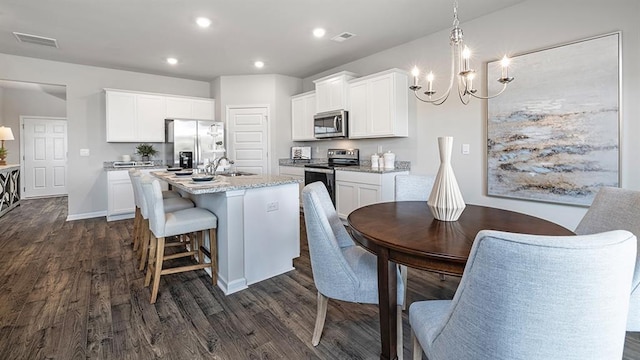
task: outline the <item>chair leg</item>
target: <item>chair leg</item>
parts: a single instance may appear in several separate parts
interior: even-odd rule
[[[445,281],[446,279],[444,274],[441,274],[439,275],[440,281]]]
[[[402,316],[403,310],[403,306],[397,306],[397,359],[399,360],[403,360],[403,321]]]
[[[317,313],[314,331],[312,341],[312,346],[318,346],[322,333],[326,317],[328,298],[323,295],[319,292],[317,294]]]
[[[210,256],[212,281],[214,286],[217,285],[218,271],[218,262],[217,241],[216,228],[212,229],[209,229],[210,249]]]
[[[143,271],[146,265],[149,252],[151,232],[148,228],[148,220],[144,220],[145,225],[141,239],[141,242],[139,250],[140,254],[139,259],[140,257],[139,270]]]
[[[408,278],[408,271],[407,266],[403,265],[400,265],[400,272],[404,287],[404,299],[402,307],[402,310],[405,310],[407,305],[407,298],[408,282],[407,284]]]
[[[133,224],[133,248],[134,252],[138,249],[139,243],[139,232],[140,228],[141,216],[140,209],[136,206]]]
[[[165,238],[161,237],[157,239],[156,250],[156,256],[154,269],[153,280],[153,285],[152,287],[150,303],[153,304],[156,302],[159,286],[162,269],[163,260],[164,252],[164,246]]]
[[[145,276],[145,282],[143,286],[148,287],[151,281],[151,280],[155,266],[155,261],[157,244],[157,240],[155,236],[149,231],[149,236],[150,240],[148,252],[149,252],[149,259],[147,263],[147,268]]]
[[[413,346],[413,360],[422,360],[422,353],[423,351],[421,346],[413,330],[411,331]]]

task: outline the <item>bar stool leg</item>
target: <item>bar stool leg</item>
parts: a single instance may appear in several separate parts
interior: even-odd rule
[[[209,229],[210,249],[211,271],[212,279],[212,283],[214,286],[217,285],[218,270],[217,247],[217,243],[216,228],[212,229]]]
[[[147,265],[147,269],[145,277],[145,281],[144,286],[147,287],[149,286],[155,265],[155,261],[157,244],[157,240],[155,236],[150,232],[149,239],[150,237],[149,254],[149,259]]]
[[[139,246],[141,221],[142,217],[140,212],[140,208],[136,207],[135,210],[134,220],[133,225],[133,248],[134,252],[137,251],[137,250]]]
[[[162,266],[164,254],[164,248],[165,238],[161,237],[157,238],[156,249],[155,266],[153,277],[154,275],[151,297],[151,304],[154,304],[156,301],[159,288],[160,279],[162,270]]]
[[[149,256],[150,239],[152,235],[150,230],[148,230],[148,220],[144,220],[144,226],[143,224],[144,229],[142,230],[141,243],[139,249],[139,256],[140,261],[139,266],[139,271],[143,271],[146,265],[148,254]]]

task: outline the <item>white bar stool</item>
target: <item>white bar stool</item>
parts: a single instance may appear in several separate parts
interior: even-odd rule
[[[217,284],[217,241],[216,237],[217,217],[206,209],[197,207],[169,212],[165,212],[164,202],[166,201],[162,196],[160,185],[158,179],[144,178],[141,181],[149,212],[149,222],[151,239],[149,253],[149,258],[145,280],[145,286],[149,286],[153,278],[150,302],[153,304],[156,301],[161,275],[204,269],[210,266],[213,285]],[[194,233],[198,234],[192,239],[190,251],[164,256],[165,237]],[[163,269],[163,261],[188,256],[196,256],[199,264],[174,267]],[[204,259],[205,250],[201,243],[205,230],[209,230],[210,244],[209,256],[212,262],[205,264]]]
[[[149,175],[144,175],[140,172],[133,173],[132,180],[134,191],[134,197],[137,197],[139,202],[140,217],[138,231],[138,246],[134,246],[134,250],[137,250],[137,257],[139,260],[139,269],[141,272],[145,268],[147,259],[150,239],[149,232],[149,223],[148,206],[143,191],[141,182],[143,177],[149,178]],[[170,212],[195,207],[192,201],[186,198],[178,197],[170,197],[165,199],[164,204],[164,212]],[[178,245],[183,245],[183,243],[172,243],[171,246]]]

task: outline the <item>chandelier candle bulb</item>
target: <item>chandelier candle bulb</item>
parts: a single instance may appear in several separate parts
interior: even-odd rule
[[[468,71],[470,67],[470,57],[471,53],[470,49],[466,46],[465,46],[462,52],[463,62],[463,71]]]
[[[433,72],[429,72],[429,74],[427,76],[428,90],[429,92],[433,91],[433,84],[434,76]]]
[[[502,70],[502,78],[504,79],[508,78],[508,68],[510,64],[510,60],[506,55],[502,58],[501,62]]]
[[[416,67],[415,66],[412,70],[412,74],[414,78],[414,86],[417,86],[419,81],[418,77],[420,72],[418,68]]]

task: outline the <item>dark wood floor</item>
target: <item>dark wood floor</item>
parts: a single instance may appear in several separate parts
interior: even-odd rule
[[[132,221],[106,222],[104,218],[66,222],[67,198],[22,201],[22,205],[0,219],[0,247],[3,251],[0,264],[0,359],[331,359],[377,359],[379,352],[377,307],[330,301],[325,329],[320,345],[314,348],[310,342],[314,324],[316,293],[312,278],[306,242],[303,231],[302,256],[295,261],[296,270],[252,286],[247,290],[228,296],[212,286],[209,278],[203,271],[163,276],[157,304],[149,305],[149,290],[143,287],[143,274],[136,269],[132,256],[130,237]],[[436,275],[410,270],[409,301],[452,298],[458,282],[454,277],[441,282]],[[640,334],[628,333],[625,349],[625,359],[640,359]],[[410,358],[410,332],[405,313],[404,357]]]

